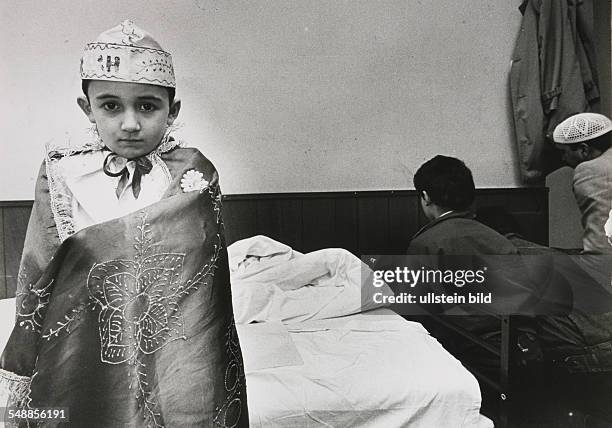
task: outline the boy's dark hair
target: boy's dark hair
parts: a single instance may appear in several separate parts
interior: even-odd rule
[[[444,209],[455,210],[465,210],[469,209],[474,200],[475,192],[475,187],[472,175],[470,169],[460,160],[456,158],[438,155],[426,162],[417,170],[413,181],[416,189],[421,197],[422,191],[426,191],[433,203]]]
[[[88,92],[88,87],[90,83],[91,80],[87,79],[83,79],[82,82],[82,90],[84,94],[87,98],[89,101]],[[169,99],[169,103],[171,106],[173,102],[175,97],[175,88],[170,87],[166,87],[168,94]]]
[[[612,144],[611,143],[611,139],[612,131],[607,133],[599,136],[590,140],[570,144],[566,144],[572,151],[576,151],[582,144],[586,144],[591,147],[602,152],[604,152],[610,148]]]

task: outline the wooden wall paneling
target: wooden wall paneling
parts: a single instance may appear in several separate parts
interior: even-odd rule
[[[505,208],[511,212],[517,211],[526,212],[541,212],[545,210],[547,206],[547,192],[540,189],[520,188],[522,189],[479,189],[476,193],[476,203],[477,207],[483,206],[500,206]]]
[[[364,195],[358,197],[357,201],[358,205],[359,231],[359,255],[368,255],[385,254],[389,252],[389,200],[390,196],[376,196]]]
[[[418,198],[414,195],[400,195],[402,196],[391,197],[389,201],[389,250],[394,254],[404,254],[409,245],[409,241],[419,228],[418,221],[420,206],[418,202]]]
[[[223,201],[223,218],[225,229],[226,244],[229,245],[238,240],[252,236],[257,228],[257,205],[256,200],[237,200],[229,199]]]
[[[15,295],[19,265],[29,218],[31,210],[30,207],[19,206],[4,210],[3,220],[5,263],[6,290],[7,296],[12,297]]]
[[[303,244],[303,224],[303,201],[298,199],[285,199],[278,205],[281,213],[280,226],[280,232],[279,239],[293,248],[302,248]]]
[[[335,247],[345,248],[355,254],[359,253],[359,244],[357,205],[357,199],[354,197],[346,197],[344,198],[339,198],[335,200]]]
[[[307,252],[325,248],[338,246],[335,238],[336,208],[335,200],[332,198],[304,198],[302,202],[302,210],[303,214],[302,225],[302,234],[303,238],[301,251]]]
[[[536,241],[543,245],[549,246],[550,242],[549,214],[549,204],[548,187],[542,194],[538,199],[542,202],[542,210],[537,217],[538,221],[536,222],[540,225],[538,230],[542,233],[542,242]]]
[[[268,198],[257,201],[257,233],[265,235],[271,238],[284,243],[296,249],[302,248],[302,200],[293,198],[271,199]]]
[[[523,189],[482,189],[477,191],[476,202],[477,208],[490,207],[500,207],[506,210],[516,221],[520,228],[519,232],[527,239],[543,245],[548,245],[549,240],[548,223],[548,194],[547,189],[535,189],[525,188]]]
[[[281,214],[278,206],[279,202],[278,200],[268,199],[264,199],[256,201],[256,216],[257,222],[255,234],[259,234],[267,236],[273,239],[279,240],[280,226],[280,220]]]
[[[280,194],[229,195],[224,198],[223,211],[227,244],[258,234],[265,234],[304,252],[330,247],[345,248],[357,255],[384,253],[400,253],[404,251],[411,237],[427,220],[423,215],[417,193],[413,190],[393,191],[335,192]],[[525,238],[546,245],[548,241],[548,188],[520,188],[516,189],[478,189],[476,198],[478,206],[501,206],[515,216]],[[6,296],[11,297],[14,293],[24,238],[32,201],[0,201],[0,241],[3,245],[0,255],[0,297]]]
[[[532,212],[515,212],[513,214],[520,228],[520,233],[524,238],[542,245],[548,245],[549,241],[549,232],[548,225],[542,217],[542,213]]]
[[[3,299],[9,297],[7,293],[6,279],[5,258],[4,230],[4,223],[3,218],[4,212],[4,208],[0,206],[0,299]]]

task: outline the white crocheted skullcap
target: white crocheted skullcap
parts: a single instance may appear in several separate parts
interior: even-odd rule
[[[572,144],[591,140],[612,131],[612,121],[607,117],[601,114],[588,112],[574,115],[557,125],[553,133],[553,139],[555,143],[564,144]]]

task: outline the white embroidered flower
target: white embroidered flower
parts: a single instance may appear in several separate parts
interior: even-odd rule
[[[181,187],[184,192],[198,191],[202,191],[208,187],[209,182],[205,180],[203,174],[195,169],[191,169],[184,174],[181,180]]]

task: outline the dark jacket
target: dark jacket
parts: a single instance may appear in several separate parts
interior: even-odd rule
[[[468,212],[453,212],[432,221],[417,232],[411,241],[407,253],[411,255],[502,255],[518,254],[516,247],[502,235],[474,219],[474,215]]]
[[[445,284],[444,294],[459,293],[467,295],[482,292],[492,292],[492,303],[483,305],[460,305],[451,309],[443,308],[446,314],[492,314],[534,313],[540,297],[537,285],[530,276],[525,274],[526,268],[515,246],[507,238],[485,225],[473,219],[473,214],[466,212],[452,212],[430,222],[415,235],[410,244],[407,253],[415,258],[414,263],[445,271],[472,271],[485,270],[485,282],[478,284],[473,284],[469,287],[449,288]],[[493,324],[497,330],[498,321],[486,320],[489,327]],[[480,325],[475,330],[480,330],[486,325]],[[418,258],[423,259],[421,263],[416,262]]]

